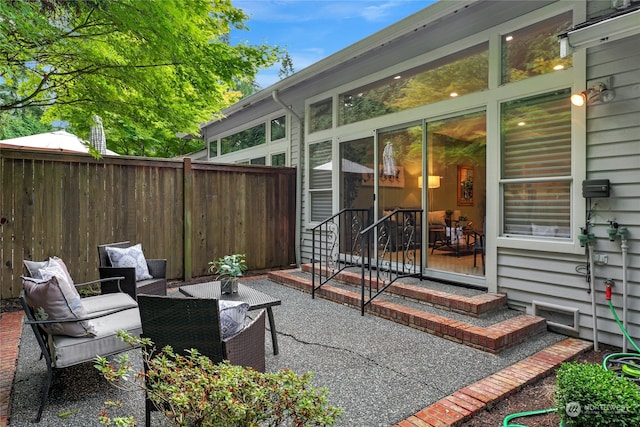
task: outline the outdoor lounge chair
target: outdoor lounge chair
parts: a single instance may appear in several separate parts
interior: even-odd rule
[[[185,350],[193,348],[216,363],[228,360],[231,364],[249,367],[261,372],[265,371],[265,319],[264,310],[260,311],[256,317],[238,333],[226,339],[222,338],[218,300],[212,299],[186,298],[148,295],[139,295],[138,301],[142,325],[142,336],[151,340],[156,351],[160,351],[167,345],[171,346],[176,353],[185,355]],[[150,426],[150,412],[157,409],[150,400],[145,401],[146,427]]]
[[[97,355],[106,356],[130,350],[131,346],[117,337],[117,330],[126,330],[138,336],[141,332],[140,319],[136,301],[124,292],[111,293],[81,298],[75,293],[77,299],[69,301],[70,283],[65,290],[63,285],[56,277],[46,280],[34,278],[40,269],[45,267],[49,261],[37,262],[25,260],[28,276],[23,276],[23,288],[20,294],[20,300],[26,316],[25,323],[31,326],[47,366],[47,377],[42,389],[40,406],[35,422],[39,422],[46,404],[54,373],[61,369],[87,362],[92,362]],[[113,282],[113,287],[118,288],[121,276],[73,285],[78,288],[98,284],[102,285],[108,282]],[[69,330],[80,330],[80,336],[69,336]],[[90,333],[82,333],[84,326],[89,325]],[[80,305],[84,314],[78,317]],[[54,317],[57,312],[62,317]],[[77,304],[79,298],[81,305]]]
[[[113,243],[98,246],[99,264],[99,274],[100,278],[120,276],[124,277],[121,286],[122,290],[136,299],[138,294],[166,295],[167,286],[166,277],[166,259],[142,259],[148,272],[150,277],[142,279],[137,279],[136,267],[131,266],[119,267],[113,265],[109,256],[107,248],[125,249],[131,247],[129,241]],[[116,292],[117,288],[105,286],[102,292]]]

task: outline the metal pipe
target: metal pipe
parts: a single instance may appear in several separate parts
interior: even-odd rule
[[[296,197],[296,217],[295,238],[296,242],[295,249],[296,264],[299,268],[301,265],[301,215],[302,208],[301,207],[302,199],[301,195],[303,159],[304,147],[304,138],[303,119],[289,106],[284,103],[280,98],[277,90],[273,90],[271,94],[274,101],[281,106],[287,111],[291,113],[297,120],[300,126],[300,131],[298,157],[298,163],[296,169],[296,190],[298,195]]]
[[[591,294],[592,316],[593,339],[594,345],[594,350],[599,351],[597,332],[597,311],[596,298],[595,279],[593,259],[593,244],[590,240],[587,245],[588,251],[588,260],[590,275]]]
[[[622,320],[624,329],[628,331],[627,304],[628,306],[627,283],[627,254],[628,250],[627,237],[627,227],[618,227],[618,233],[621,238],[622,264],[622,295],[623,299],[622,303],[623,307],[623,318]],[[627,352],[627,339],[623,336],[622,352],[625,353]]]

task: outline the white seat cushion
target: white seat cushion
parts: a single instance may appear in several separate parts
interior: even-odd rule
[[[96,336],[79,338],[59,335],[50,336],[50,344],[54,366],[60,369],[93,359],[97,355],[106,356],[130,349],[129,345],[117,337],[116,332],[120,330],[126,330],[139,337],[142,331],[139,311],[136,307],[127,310],[92,320],[96,330]]]
[[[89,316],[100,314],[112,310],[120,308],[134,308],[138,306],[136,302],[129,294],[117,292],[118,293],[112,293],[83,298],[82,301],[84,307]]]

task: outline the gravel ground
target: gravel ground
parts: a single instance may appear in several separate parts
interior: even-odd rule
[[[346,410],[337,426],[365,427],[388,426],[398,422],[445,396],[520,360],[564,338],[561,334],[545,333],[499,355],[493,355],[458,344],[370,315],[360,316],[359,311],[321,299],[312,299],[309,295],[260,278],[244,282],[282,300],[282,305],[273,308],[281,353],[273,356],[270,334],[266,332],[266,364],[268,372],[288,368],[299,373],[310,371],[314,373],[313,385],[328,388],[330,402]],[[144,422],[144,401],[142,392],[128,393],[117,390],[101,378],[91,363],[64,369],[56,378],[40,426],[99,426],[98,416],[106,397],[125,400],[125,412]],[[13,393],[10,426],[30,426],[38,407],[41,387],[46,377],[45,362],[38,360],[39,352],[32,331],[24,328]],[[140,354],[134,350],[129,353],[137,365],[141,366]],[[165,425],[158,414],[154,414],[153,425]]]

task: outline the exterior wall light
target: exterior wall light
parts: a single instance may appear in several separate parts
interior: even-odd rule
[[[615,93],[608,87],[611,87],[611,79],[609,76],[608,78],[596,81],[590,83],[587,90],[573,95],[571,97],[572,104],[579,107],[592,102],[598,101],[604,103],[609,102],[615,98]]]

